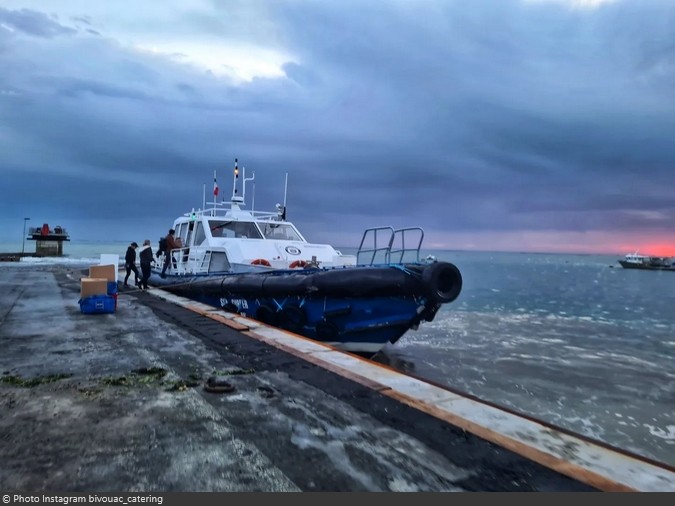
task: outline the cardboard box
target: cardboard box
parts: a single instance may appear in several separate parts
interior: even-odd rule
[[[107,265],[94,265],[89,267],[89,278],[103,278],[109,281],[116,281],[116,273],[117,267],[112,264]]]
[[[100,254],[100,260],[98,265],[106,265],[111,264],[116,266],[115,273],[115,281],[119,281],[119,271],[118,267],[120,263],[120,256],[117,254]]]
[[[81,312],[85,314],[105,314],[114,313],[116,308],[116,302],[115,297],[108,295],[92,295],[80,299],[79,304],[80,304]]]
[[[108,280],[104,278],[81,278],[81,291],[80,298],[84,298],[93,295],[108,295]]]

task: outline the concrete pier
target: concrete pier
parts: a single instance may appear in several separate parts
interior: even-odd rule
[[[589,491],[600,490],[675,491],[674,471],[587,442],[405,375],[383,366],[241,317],[175,297],[159,289],[121,291],[116,314],[83,315],[78,308],[80,278],[86,276],[86,267],[0,265],[0,488],[6,492],[213,491],[423,491]],[[230,392],[210,393],[203,386],[211,375],[225,380],[235,388]]]

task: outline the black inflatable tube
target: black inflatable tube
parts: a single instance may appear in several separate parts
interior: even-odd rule
[[[264,297],[296,296],[364,297],[387,296],[426,296],[439,303],[451,302],[459,295],[462,285],[462,277],[456,266],[448,262],[436,262],[429,264],[408,264],[399,267],[393,266],[344,268],[304,271],[281,271],[265,273],[250,273],[227,275],[214,279],[199,280],[172,286],[163,287],[168,291],[179,294],[198,294],[216,296],[245,297],[249,296]]]
[[[422,273],[422,279],[428,291],[428,294],[433,301],[440,303],[448,303],[454,301],[460,294],[463,282],[461,274],[459,270],[454,264],[446,262],[438,262],[429,265]]]

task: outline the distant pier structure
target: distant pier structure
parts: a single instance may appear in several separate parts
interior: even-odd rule
[[[70,240],[66,229],[58,225],[52,228],[46,223],[39,227],[30,227],[27,239],[36,241],[36,246],[35,257],[44,257],[63,256],[63,242]]]

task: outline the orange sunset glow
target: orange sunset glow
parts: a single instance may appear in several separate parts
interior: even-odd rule
[[[652,256],[675,257],[675,238],[669,241],[670,234],[660,231],[654,234],[648,234],[644,232],[625,232],[591,231],[587,232],[529,231],[517,231],[445,233],[441,231],[430,231],[427,235],[427,246],[432,249],[445,249],[550,253],[611,255],[623,255],[636,252]]]
[[[675,256],[675,243],[671,242],[662,242],[647,242],[642,244],[638,249],[645,254],[648,254],[654,256]]]

